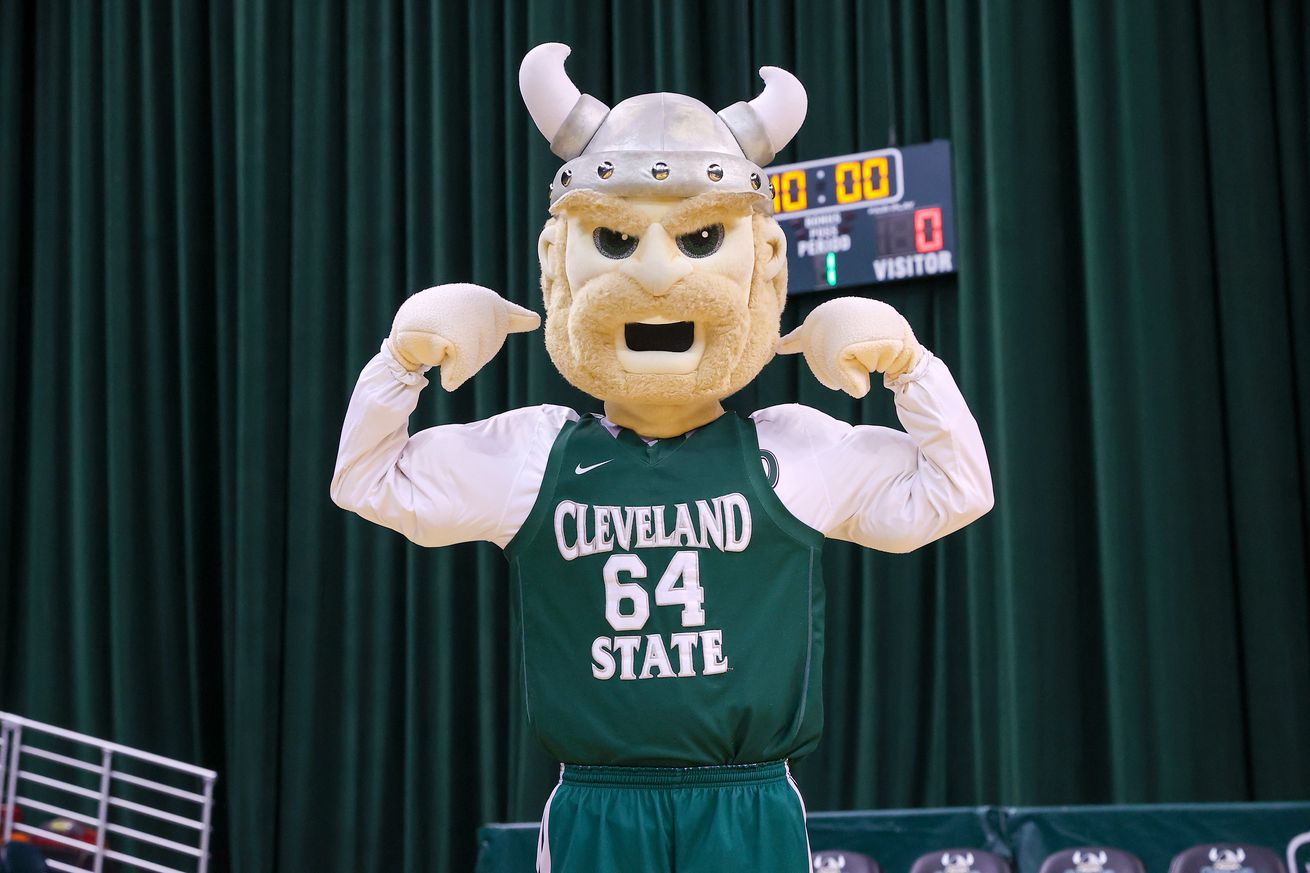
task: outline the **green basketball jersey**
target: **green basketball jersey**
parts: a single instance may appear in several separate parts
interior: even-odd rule
[[[824,596],[821,575],[822,535],[789,514],[768,483],[753,423],[730,413],[686,436],[647,444],[629,430],[614,438],[594,416],[566,424],[555,440],[535,507],[505,552],[511,564],[529,721],[548,750],[561,761],[587,764],[689,766],[768,761],[808,753],[818,741],[822,724],[821,677]]]

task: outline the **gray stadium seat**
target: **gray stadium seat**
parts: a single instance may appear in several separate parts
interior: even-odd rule
[[[1306,851],[1310,844],[1310,831],[1292,838],[1286,849],[1287,867],[1289,873],[1301,873],[1298,864],[1298,852],[1305,860],[1304,867],[1305,873],[1310,873],[1310,851]]]
[[[1040,873],[1145,873],[1141,860],[1131,853],[1122,850],[1106,847],[1080,847],[1062,850],[1047,857],[1040,867]]]
[[[812,870],[816,873],[881,873],[881,868],[877,861],[870,857],[859,853],[837,849],[830,849],[812,853]]]
[[[953,848],[933,851],[922,855],[911,866],[910,873],[1011,873],[1011,868],[1007,860],[998,855],[983,850],[968,848]]]
[[[1264,847],[1235,843],[1209,843],[1195,846],[1175,856],[1170,866],[1170,873],[1286,873],[1282,859],[1272,850]]]

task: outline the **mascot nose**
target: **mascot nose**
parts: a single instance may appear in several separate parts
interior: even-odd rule
[[[624,260],[622,269],[624,273],[641,284],[654,296],[663,296],[673,284],[691,272],[692,266],[677,248],[674,241],[660,224],[655,223],[648,228],[632,257]]]

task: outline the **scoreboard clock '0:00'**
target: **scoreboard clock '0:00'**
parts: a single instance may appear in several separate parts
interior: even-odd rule
[[[775,216],[788,238],[789,290],[796,293],[938,275],[956,272],[953,192],[949,142],[940,140],[925,144],[880,150],[774,167],[769,170]]]

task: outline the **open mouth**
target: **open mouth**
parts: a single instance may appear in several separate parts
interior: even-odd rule
[[[690,350],[695,340],[694,323],[688,320],[664,324],[657,324],[641,322],[631,322],[624,325],[624,339],[628,349],[635,352],[655,351],[680,353]]]
[[[705,330],[693,321],[674,321],[662,316],[652,316],[641,321],[625,323],[615,336],[615,352],[620,367],[628,373],[654,375],[688,375],[697,370],[706,346]]]

